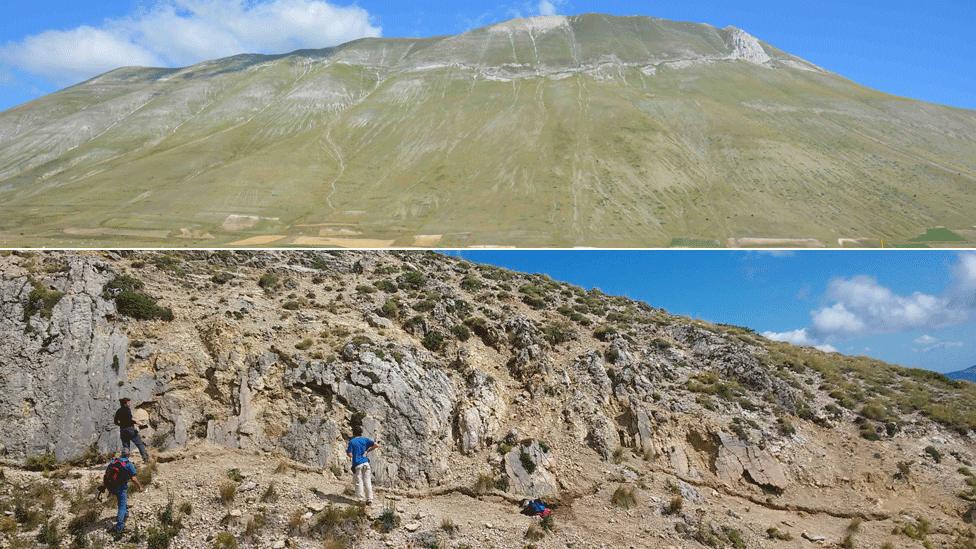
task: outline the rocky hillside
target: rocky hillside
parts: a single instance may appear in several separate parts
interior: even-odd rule
[[[847,547],[972,547],[976,480],[970,468],[976,456],[976,386],[925,372],[768,341],[748,330],[679,318],[644,304],[527,275],[422,252],[45,252],[0,256],[0,446],[6,466],[0,479],[0,543],[17,547],[58,534],[67,542],[112,543],[100,532],[112,510],[82,512],[99,460],[119,446],[111,421],[118,396],[129,396],[151,426],[142,433],[159,459],[149,491],[133,498],[142,537],[120,541],[153,547],[227,547],[228,536],[244,546],[321,547],[323,538],[341,546],[540,546],[807,547],[814,543]],[[383,504],[362,512],[348,498],[345,441],[356,423],[382,444],[372,461]],[[539,495],[559,504],[551,532],[519,514],[513,501]],[[40,512],[46,501],[59,510],[52,526]]]
[[[123,68],[0,114],[0,246],[69,246],[276,245],[351,247],[509,245],[554,246],[874,246],[918,240],[951,245],[975,243],[973,186],[976,179],[976,113],[894,97],[861,87],[739,30],[652,18],[591,15],[514,20],[457,35],[423,39],[363,39],[330,49],[300,51],[278,56],[241,55],[178,69]]]

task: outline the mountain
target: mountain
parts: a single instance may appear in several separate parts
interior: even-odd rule
[[[965,245],[975,243],[976,113],[899,98],[867,89],[735,29],[641,17],[582,16],[519,19],[452,36],[423,39],[362,39],[338,47],[273,56],[241,55],[180,69],[123,68],[0,114],[0,245],[196,247],[266,245],[370,247],[399,246],[790,246]]]
[[[976,382],[976,365],[967,369],[947,374],[947,377],[958,380],[963,380],[967,381]]]
[[[101,526],[115,510],[85,505],[102,472],[98,464],[119,445],[111,419],[120,396],[131,397],[157,467],[143,467],[149,491],[133,495],[134,520],[144,535],[173,538],[171,546],[210,548],[223,531],[252,547],[337,547],[525,546],[807,547],[821,536],[828,546],[969,547],[971,536],[976,385],[951,382],[942,375],[770,341],[746,329],[677,317],[642,303],[527,275],[424,252],[21,252],[0,255],[0,457],[0,546],[37,538],[36,510],[57,509],[55,527],[105,542]],[[364,518],[350,497],[345,442],[357,423],[382,446],[370,457],[380,496]],[[518,500],[537,495],[558,503],[553,532],[518,513]]]

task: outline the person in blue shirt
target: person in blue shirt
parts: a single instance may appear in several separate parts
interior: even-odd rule
[[[373,493],[371,478],[371,468],[367,454],[379,446],[371,439],[362,436],[362,427],[356,424],[353,428],[353,437],[348,443],[346,452],[348,457],[352,459],[352,471],[356,481],[356,494],[358,498],[365,500],[366,505],[372,505]]]
[[[144,490],[136,477],[137,471],[135,466],[128,458],[128,452],[123,450],[119,458],[115,458],[107,465],[103,480],[103,487],[117,498],[118,508],[114,531],[119,534],[123,533],[128,513],[127,493],[129,480],[133,481],[140,491]]]

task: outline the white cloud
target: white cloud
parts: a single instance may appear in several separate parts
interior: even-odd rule
[[[947,289],[939,295],[916,292],[906,295],[900,295],[879,283],[875,278],[864,275],[830,281],[826,295],[830,304],[811,312],[810,327],[784,332],[767,332],[762,334],[770,339],[808,346],[830,346],[830,342],[856,337],[942,327],[961,324],[976,318],[976,252],[959,253],[957,263],[951,268],[952,279]],[[961,341],[943,341],[926,334],[914,340],[920,352],[963,346]]]
[[[917,352],[927,353],[939,349],[956,348],[965,346],[961,341],[944,341],[932,336],[925,334],[915,339],[914,343],[921,346],[914,349]]]
[[[889,333],[918,328],[945,326],[966,321],[972,311],[958,306],[949,294],[938,296],[917,292],[907,295],[898,295],[869,276],[858,276],[848,279],[836,279],[829,284],[827,296],[834,304],[812,312],[812,331],[819,337],[846,337],[871,334]]]
[[[558,14],[558,5],[562,2],[558,0],[540,0],[538,3],[538,14],[544,16],[552,16]]]
[[[784,342],[799,346],[815,347],[819,350],[826,352],[837,352],[837,349],[831,345],[819,342],[809,335],[806,329],[798,329],[785,332],[763,332],[762,335],[771,340]]]
[[[69,30],[49,30],[0,47],[0,63],[46,78],[60,84],[79,80],[122,66],[183,66],[210,59],[244,53],[282,53],[304,48],[323,48],[366,36],[379,36],[382,30],[373,24],[368,11],[356,6],[338,6],[322,0],[159,0],[150,7],[131,16],[106,21],[99,27],[84,26]]]

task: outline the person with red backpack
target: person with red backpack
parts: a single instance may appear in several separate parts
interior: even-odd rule
[[[118,504],[117,518],[114,530],[117,534],[123,532],[128,514],[127,494],[129,481],[133,481],[139,490],[144,491],[136,476],[137,471],[135,466],[128,458],[128,452],[123,450],[120,456],[109,462],[104,473],[101,490],[105,490],[116,496]]]

